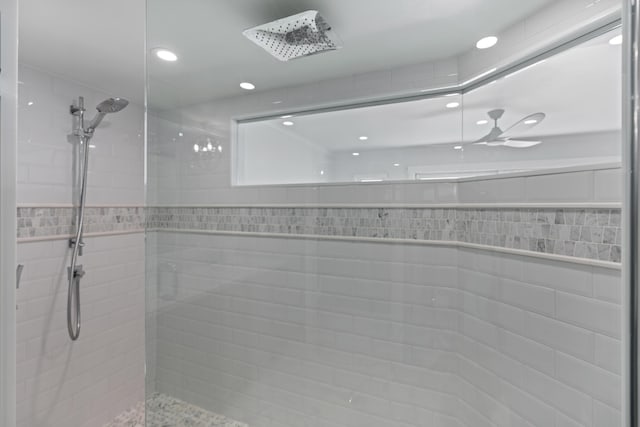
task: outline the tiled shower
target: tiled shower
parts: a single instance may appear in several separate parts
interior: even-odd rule
[[[356,10],[332,0],[314,1],[304,7],[318,10],[344,39],[338,50],[280,63],[243,38],[242,30],[306,10],[294,1],[215,2],[146,0],[146,39],[134,41],[146,57],[145,96],[113,92],[129,86],[91,84],[88,80],[20,60],[18,69],[17,263],[25,266],[16,293],[16,427],[427,427],[626,427],[627,345],[626,236],[621,98],[622,48],[611,40],[621,34],[621,1],[540,0],[486,22],[500,42],[486,51],[461,44],[454,53],[424,56],[380,43],[379,61],[351,49],[367,50],[357,32],[372,31],[356,21]],[[66,329],[69,240],[77,227],[78,163],[82,150],[74,135],[68,106],[81,95],[89,109],[111,96],[132,98],[124,112],[108,116],[90,143],[89,183],[82,265],[87,274],[81,280],[82,334],[71,342]],[[370,19],[381,19],[381,35],[399,21],[409,33],[446,21],[447,12],[463,20],[506,5],[472,0],[463,7],[435,1],[425,4],[355,1],[362,7],[375,2]],[[531,125],[513,139],[534,145],[513,149],[485,137],[491,128]],[[581,74],[590,84],[583,98],[571,97]],[[502,109],[504,116],[492,123],[486,112]]]

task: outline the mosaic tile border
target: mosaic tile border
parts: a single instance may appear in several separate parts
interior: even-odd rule
[[[69,207],[58,207],[54,208],[44,207],[18,207],[17,212],[17,235],[18,239],[57,236],[70,236],[75,231],[76,217],[76,209]],[[145,208],[141,207],[87,207],[85,213],[85,233],[127,232],[145,229]]]
[[[207,411],[201,408],[178,399],[159,393],[154,393],[144,402],[140,402],[130,409],[121,414],[103,427],[150,427],[185,426],[196,427],[248,427],[247,424],[232,420],[224,416]]]
[[[112,233],[142,231],[146,229],[262,233],[293,235],[370,238],[375,239],[401,239],[467,243],[617,263],[621,263],[621,209],[613,208],[414,208],[394,207],[382,208],[298,207],[294,208],[250,207],[91,207],[86,212],[86,233]],[[18,207],[17,238],[22,239],[71,236],[75,226],[75,210],[71,208]]]
[[[391,208],[277,208],[155,207],[148,210],[147,227],[152,229],[268,233],[295,235],[330,236],[470,243],[601,261],[621,263],[621,209],[587,208]]]

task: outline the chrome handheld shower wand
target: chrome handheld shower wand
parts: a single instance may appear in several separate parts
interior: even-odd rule
[[[77,105],[71,105],[69,113],[78,118],[74,133],[79,139],[82,149],[82,159],[80,171],[81,177],[81,186],[78,205],[75,237],[69,240],[69,246],[72,250],[71,264],[68,271],[67,325],[70,338],[74,341],[79,338],[81,326],[80,282],[85,273],[82,265],[77,265],[78,256],[82,255],[84,244],[83,240],[84,226],[84,217],[86,202],[89,151],[89,142],[93,136],[95,130],[99,125],[106,114],[113,113],[120,111],[128,105],[128,101],[122,98],[110,98],[100,103],[97,107],[98,113],[86,128],[84,122],[84,98],[79,96]]]

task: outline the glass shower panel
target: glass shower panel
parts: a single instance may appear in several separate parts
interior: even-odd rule
[[[189,1],[149,0],[147,9],[148,81],[147,152],[147,426],[182,425],[349,427],[621,425],[621,324],[619,117],[619,47],[613,41],[620,4],[613,1],[596,2],[589,7],[570,1],[482,1],[466,3],[430,1],[321,0],[303,5],[294,0]],[[497,36],[497,45],[480,50],[475,43],[486,36]]]

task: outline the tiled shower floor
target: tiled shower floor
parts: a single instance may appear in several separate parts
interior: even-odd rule
[[[145,403],[141,402],[128,411],[120,415],[110,423],[103,427],[249,427],[248,425],[208,411],[174,398],[162,394],[156,393],[151,396],[147,401],[147,406],[149,409],[148,420],[148,424],[145,426]]]

